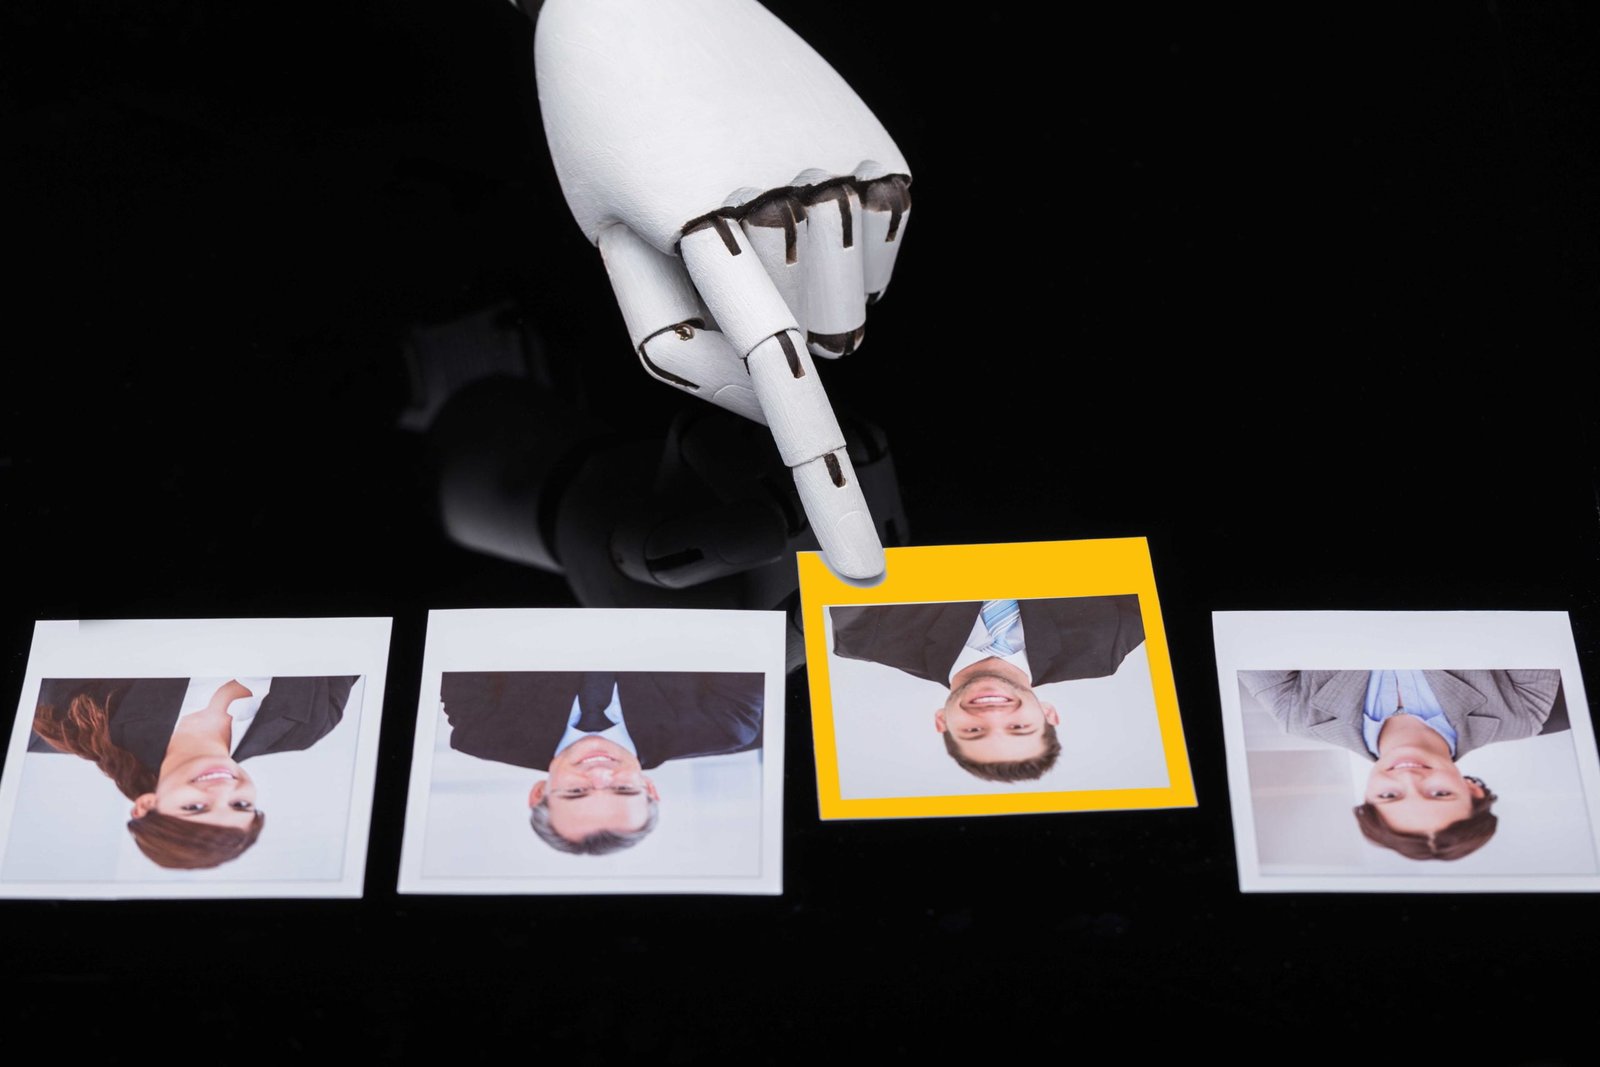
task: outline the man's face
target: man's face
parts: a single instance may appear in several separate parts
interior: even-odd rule
[[[238,829],[247,829],[255,819],[256,786],[251,777],[239,763],[229,758],[207,755],[189,759],[167,769],[156,785],[155,792],[143,794],[136,799],[131,813],[134,818],[140,818],[152,811],[188,821]]]
[[[648,818],[650,800],[660,800],[654,784],[644,774],[637,758],[619,745],[599,737],[585,737],[567,747],[550,761],[548,781],[535,784],[529,798],[530,807],[547,800],[551,827],[562,837],[575,842],[602,831],[622,833],[640,829]]]
[[[1430,835],[1471,815],[1473,798],[1484,796],[1482,787],[1466,780],[1453,761],[1423,745],[1386,746],[1369,775],[1363,797],[1391,829],[1403,833]]]
[[[952,688],[944,706],[935,712],[935,729],[954,738],[965,757],[984,763],[1033,759],[1043,754],[1045,747],[1043,733],[1045,725],[1059,725],[1059,717],[1053,705],[1041,702],[1034,694],[1027,676],[1014,666],[994,657],[970,665],[952,678]]]

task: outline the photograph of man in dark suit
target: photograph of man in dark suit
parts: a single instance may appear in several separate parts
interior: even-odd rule
[[[541,840],[562,852],[599,855],[634,846],[656,827],[661,796],[645,772],[671,760],[736,752],[760,746],[765,676],[759,673],[670,672],[590,672],[445,672],[440,688],[444,712],[451,725],[450,747],[476,757],[547,772],[549,777],[534,784],[528,796],[531,827]]]
[[[966,771],[984,780],[1008,782],[1038,779],[1053,767],[1061,751],[1057,708],[1035,696],[1034,686],[1057,682],[1114,675],[1127,655],[1145,640],[1137,595],[1127,595],[1039,599],[1008,599],[946,603],[830,607],[835,655],[887,665],[949,689],[945,702],[934,712],[934,726],[952,759]]]

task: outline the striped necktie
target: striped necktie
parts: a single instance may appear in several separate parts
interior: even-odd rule
[[[987,600],[981,607],[981,616],[984,624],[990,635],[988,650],[997,655],[1004,656],[1014,654],[1017,650],[1007,641],[1011,631],[1020,619],[1020,608],[1017,599]]]

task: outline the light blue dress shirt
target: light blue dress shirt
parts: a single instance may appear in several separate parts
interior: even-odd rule
[[[981,609],[964,646],[951,666],[949,673],[950,680],[971,664],[987,658],[998,658],[1016,667],[1026,676],[1032,677],[1026,651],[1026,637],[1019,612],[1005,631],[1006,642],[1014,649],[1011,653],[1002,655],[992,648],[993,637],[985,624]]]
[[[1394,714],[1412,714],[1447,741],[1453,759],[1456,753],[1458,734],[1449,721],[1421,670],[1384,670],[1370,672],[1363,719],[1363,735],[1367,747],[1374,756],[1379,756],[1378,740],[1384,722]]]

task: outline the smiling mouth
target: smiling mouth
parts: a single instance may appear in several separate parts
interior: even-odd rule
[[[964,700],[961,705],[965,710],[977,712],[1007,710],[1018,705],[1019,701],[1015,698],[1007,695],[995,693],[987,693]]]
[[[577,761],[579,766],[587,766],[593,764],[602,762],[607,763],[617,763],[618,761],[613,757],[603,754],[597,754],[585,757]]]
[[[1431,766],[1416,760],[1405,759],[1398,761],[1390,766],[1390,771],[1405,770],[1432,770]]]
[[[237,780],[237,775],[224,768],[213,768],[190,780],[192,784],[200,784],[217,781],[230,780]]]

